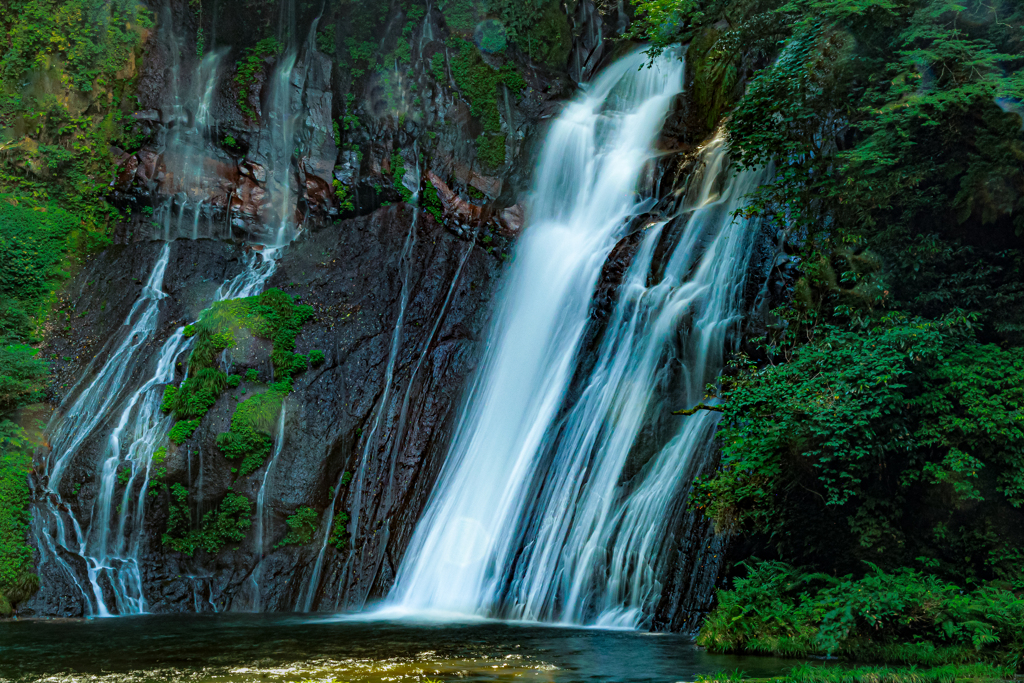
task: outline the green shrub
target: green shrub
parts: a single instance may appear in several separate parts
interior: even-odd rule
[[[1024,503],[1024,434],[1019,425],[1019,408],[1024,402],[1024,350],[977,343],[970,318],[954,317],[939,321],[913,319],[895,313],[859,331],[818,324],[813,342],[802,346],[785,362],[758,369],[742,366],[725,382],[721,468],[714,476],[697,483],[693,504],[706,510],[719,526],[769,536],[780,558],[844,573],[858,570],[860,559],[893,568],[915,564],[965,584],[1000,578],[1024,590],[1019,542],[1023,519],[1016,510]]]
[[[735,579],[733,589],[718,591],[718,604],[701,629],[698,643],[715,652],[753,652],[786,656],[837,655],[858,659],[932,665],[984,660],[1016,668],[1024,664],[1024,601],[1008,590],[987,586],[970,592],[940,579],[907,568],[889,574],[874,566],[860,580],[850,576],[836,578],[823,573],[804,574],[786,564],[772,561],[744,565],[748,576]]]
[[[256,119],[256,113],[249,104],[250,89],[255,81],[256,75],[263,67],[263,63],[266,58],[280,53],[284,46],[277,39],[271,37],[259,41],[256,45],[245,50],[241,59],[236,65],[236,73],[234,81],[238,86],[237,104],[242,112],[251,119]]]
[[[183,420],[176,423],[169,432],[168,437],[173,443],[179,445],[192,436],[199,425],[201,419],[194,419],[190,420]]]
[[[33,321],[21,304],[12,298],[6,298],[0,299],[0,340],[10,344],[26,343],[35,340]]]
[[[343,213],[353,211],[355,208],[352,198],[350,189],[335,178],[332,182],[335,195],[338,205],[339,211]]]
[[[315,367],[320,365],[324,363],[326,358],[325,354],[322,350],[314,349],[309,352],[308,357],[308,361],[309,365]]]
[[[250,500],[241,495],[230,491],[216,508],[207,512],[197,528],[192,528],[187,489],[178,482],[170,486],[171,496],[168,518],[167,530],[162,537],[163,544],[178,552],[191,556],[200,549],[212,554],[217,553],[226,543],[242,541],[252,524]]]
[[[489,167],[494,168],[499,167],[505,163],[506,157],[506,136],[503,134],[481,134],[476,141],[478,159]]]
[[[166,387],[161,405],[165,410],[172,411],[177,419],[202,418],[214,404],[226,386],[228,381],[227,375],[213,368],[208,367],[199,370],[185,381],[177,391],[167,392],[172,387]]]
[[[253,368],[249,368],[245,373],[245,380],[248,382],[256,382],[258,378],[258,371]]]
[[[165,386],[161,402],[161,410],[165,413],[169,413],[173,411],[176,399],[178,388],[175,386],[169,384]]]
[[[12,304],[18,301],[35,313],[44,297],[66,278],[65,257],[71,249],[77,236],[83,232],[81,219],[53,203],[46,204],[21,197],[0,194],[0,296]]]
[[[242,378],[240,375],[232,374],[227,377],[226,383],[229,388],[237,388],[241,384]]]
[[[274,547],[278,548],[288,545],[305,545],[311,542],[315,533],[318,523],[318,515],[311,507],[302,506],[286,519],[289,530],[285,537]]]
[[[332,523],[332,529],[331,534],[328,540],[329,544],[340,551],[344,550],[347,546],[349,537],[346,527],[349,517],[344,511],[335,514]]]

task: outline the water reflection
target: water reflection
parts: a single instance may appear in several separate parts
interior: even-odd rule
[[[358,683],[448,681],[540,681],[554,683],[623,683],[693,681],[698,674],[738,668],[758,677],[777,674],[793,663],[767,658],[715,656],[697,649],[686,636],[530,626],[494,622],[438,625],[389,622],[359,623],[298,616],[223,614],[125,617],[117,620],[0,622],[0,681],[22,683],[43,680],[63,683],[82,681],[130,683],[155,681],[297,683],[305,681]]]

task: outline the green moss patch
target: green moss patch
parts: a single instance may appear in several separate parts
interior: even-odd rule
[[[291,296],[277,289],[271,289],[261,295],[219,302],[203,312],[197,322],[186,327],[184,334],[193,339],[193,349],[189,358],[189,378],[179,387],[167,385],[160,407],[181,421],[171,430],[171,440],[180,444],[194,432],[199,420],[206,414],[226,388],[239,386],[241,376],[229,376],[217,368],[217,356],[226,349],[233,348],[245,334],[273,341],[271,359],[277,381],[266,394],[260,394],[240,404],[232,421],[232,431],[218,436],[218,444],[229,458],[243,458],[242,473],[246,474],[258,468],[269,451],[270,432],[285,395],[291,391],[291,376],[308,368],[307,357],[294,353],[296,337],[303,323],[313,315],[312,307],[296,304]],[[255,369],[248,369],[245,376],[247,381],[255,382],[259,375]]]
[[[498,86],[504,84],[518,98],[520,92],[526,88],[526,82],[510,62],[497,69],[484,62],[477,48],[470,42],[460,38],[452,38],[448,46],[458,51],[451,59],[451,72],[457,86],[470,105],[471,114],[479,119],[485,130],[477,141],[481,161],[492,167],[501,166],[505,161],[505,138],[501,133],[501,120],[498,108]]]
[[[240,459],[239,474],[244,476],[258,469],[272,450],[272,436],[278,415],[285,399],[292,389],[291,379],[271,384],[268,391],[254,396],[239,404],[232,417],[230,430],[219,434],[216,441],[218,447],[228,459]]]

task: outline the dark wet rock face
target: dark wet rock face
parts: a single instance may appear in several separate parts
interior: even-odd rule
[[[215,508],[230,490],[247,497],[253,505],[266,478],[263,559],[254,575],[259,553],[255,522],[242,542],[227,546],[214,556],[199,550],[191,559],[162,545],[170,499],[166,491],[147,499],[141,573],[147,610],[155,612],[222,610],[303,610],[327,527],[323,518],[343,471],[357,475],[338,494],[335,510],[358,520],[358,532],[343,551],[327,546],[309,607],[322,610],[359,606],[386,593],[444,457],[463,385],[478,355],[500,261],[470,240],[460,238],[423,215],[402,204],[310,233],[289,247],[266,286],[281,288],[316,311],[297,338],[297,353],[323,350],[326,362],[297,376],[294,391],[286,398],[284,441],[267,477],[270,460],[252,474],[239,477],[216,445],[216,435],[228,429],[236,403],[248,397],[242,388],[227,391],[205,417],[194,436],[168,453],[166,484],[180,483],[189,489],[193,519]],[[90,309],[107,300],[106,317],[86,318],[54,342],[74,346],[90,339],[110,339],[130,309],[159,253],[160,243],[140,243],[112,249],[92,262],[68,288],[72,306]],[[172,242],[157,333],[151,342],[153,363],[160,345],[179,326],[195,319],[212,301],[217,288],[244,268],[242,251],[229,244],[208,240]],[[113,425],[103,425],[77,453],[60,490],[85,529],[89,524],[99,483],[93,479]],[[76,616],[84,613],[80,590],[63,569],[45,561],[39,569],[44,586],[28,607],[38,614]],[[287,532],[286,518],[304,505],[313,508],[321,521],[312,543],[275,548]],[[232,359],[234,373],[251,366],[269,374],[270,345],[261,341]],[[85,384],[110,352],[101,348],[88,370],[75,369]],[[81,557],[62,553],[80,582],[87,573]],[[147,366],[132,370],[139,377],[154,370]],[[379,419],[372,443],[367,440]]]

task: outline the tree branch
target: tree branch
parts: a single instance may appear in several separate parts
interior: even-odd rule
[[[705,410],[717,412],[724,412],[724,406],[718,405],[708,405],[704,403],[700,403],[690,409],[686,409],[675,411],[671,415],[693,415],[701,410]]]

